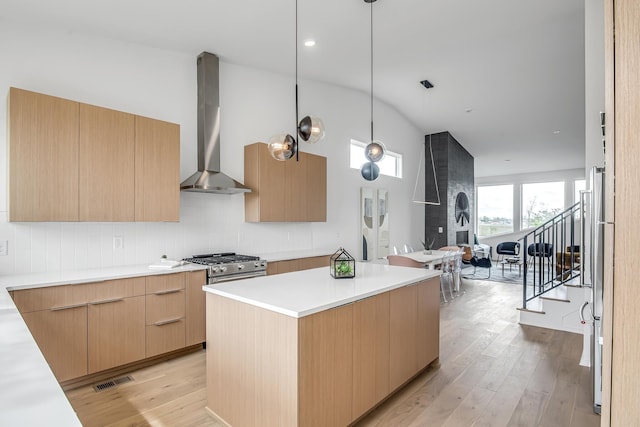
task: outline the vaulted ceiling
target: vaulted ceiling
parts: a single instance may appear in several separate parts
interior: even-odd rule
[[[379,0],[373,4],[375,96],[398,110],[425,134],[447,130],[475,157],[476,176],[577,168],[584,167],[584,0]],[[294,68],[295,0],[180,0],[0,0],[0,19],[52,27],[192,54],[194,58],[203,50],[216,53],[223,61],[291,74]],[[298,0],[299,72],[302,78],[318,80],[369,92],[370,5],[361,0]],[[317,45],[309,49],[303,46],[302,41],[312,38]],[[435,87],[427,90],[418,83],[427,78]]]

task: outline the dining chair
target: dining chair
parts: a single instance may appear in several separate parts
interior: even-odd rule
[[[404,246],[404,251],[405,253],[409,253],[414,252],[414,251],[413,247],[405,243]]]

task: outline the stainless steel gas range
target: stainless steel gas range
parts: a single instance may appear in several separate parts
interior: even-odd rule
[[[195,255],[190,258],[185,258],[184,261],[202,265],[207,265],[207,284],[213,284],[222,282],[266,275],[267,261],[255,256],[241,255],[232,252],[222,253]]]

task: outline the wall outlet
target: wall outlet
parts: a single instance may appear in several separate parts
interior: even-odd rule
[[[7,256],[8,254],[8,240],[0,240],[0,256]]]
[[[124,247],[124,237],[122,236],[114,236],[113,239],[113,249],[123,249]]]
[[[443,233],[443,227],[438,227],[438,233]]]

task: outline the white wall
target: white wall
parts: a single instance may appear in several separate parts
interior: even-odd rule
[[[601,141],[602,137],[601,133],[599,113],[605,110],[604,67],[604,6],[602,0],[585,0],[585,140],[585,167],[587,172],[592,166],[604,166],[604,155]]]
[[[244,196],[181,193],[181,219],[179,223],[7,223],[6,218],[6,150],[6,103],[0,104],[0,240],[9,240],[9,255],[0,257],[0,275],[149,263],[165,254],[174,259],[209,251],[233,251],[250,254],[264,254],[283,251],[344,247],[355,255],[360,253],[359,195],[361,186],[389,189],[390,195],[390,224],[391,242],[410,242],[417,246],[424,229],[422,208],[410,201],[423,135],[396,111],[384,104],[376,105],[376,137],[384,141],[390,149],[404,155],[404,179],[382,177],[371,183],[362,179],[358,171],[349,168],[349,142],[351,138],[367,140],[369,129],[368,94],[318,82],[300,81],[300,114],[313,114],[323,118],[327,130],[325,140],[313,146],[302,143],[301,150],[327,156],[328,177],[327,223],[248,224],[244,222]],[[181,124],[181,179],[186,178],[196,170],[196,51],[192,55],[53,30],[18,27],[4,22],[0,29],[0,93],[7,94],[9,86],[13,86]],[[243,182],[243,145],[266,140],[279,131],[294,132],[294,78],[227,63],[221,57],[221,165],[224,172]],[[113,250],[112,241],[114,235],[124,236],[124,249]]]

